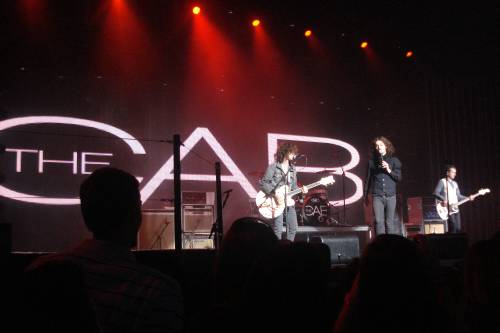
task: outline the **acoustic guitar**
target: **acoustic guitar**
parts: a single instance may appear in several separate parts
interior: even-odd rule
[[[256,197],[256,204],[260,214],[264,217],[269,219],[274,218],[282,214],[286,206],[293,206],[295,202],[292,197],[301,192],[300,188],[294,190],[290,190],[288,185],[283,185],[276,189],[274,195],[265,193],[261,191],[259,191]],[[334,183],[335,181],[331,175],[323,178],[316,182],[305,186],[308,190],[321,185],[329,185]]]

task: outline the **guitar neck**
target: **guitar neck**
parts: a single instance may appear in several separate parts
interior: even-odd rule
[[[321,181],[316,181],[318,182],[315,182],[306,186],[306,187],[308,190],[310,189],[318,186],[321,185]],[[301,189],[299,188],[291,191],[286,195],[291,196],[292,196],[297,194],[301,192]]]
[[[458,202],[457,205],[458,206],[462,204],[471,200],[471,198],[473,199],[482,194],[478,193],[475,193],[477,194],[471,195],[471,197],[468,197]]]

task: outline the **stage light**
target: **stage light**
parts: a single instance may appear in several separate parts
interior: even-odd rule
[[[201,8],[197,6],[194,6],[192,10],[193,14],[197,15],[200,14],[201,10]]]
[[[364,41],[360,44],[361,49],[362,48],[367,48],[368,46],[368,42]]]
[[[307,30],[304,32],[304,36],[308,38],[309,37],[312,35],[312,31],[311,30]]]
[[[411,51],[407,51],[406,54],[406,58],[411,58],[413,56],[413,52]]]
[[[254,19],[252,22],[252,26],[256,27],[260,25],[260,20],[258,19]]]

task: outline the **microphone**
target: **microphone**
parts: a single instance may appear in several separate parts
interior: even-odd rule
[[[234,190],[232,189],[228,189],[230,190],[227,190],[222,193],[227,194],[228,194]]]
[[[376,153],[378,167],[381,168],[382,168],[382,163],[384,159],[383,155],[379,152]]]
[[[306,156],[305,154],[297,154],[293,160],[291,161],[294,162],[295,162],[302,158]]]

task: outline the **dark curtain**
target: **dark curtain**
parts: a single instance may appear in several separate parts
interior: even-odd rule
[[[500,188],[499,177],[499,105],[499,80],[496,76],[487,77],[483,75],[479,77],[458,78],[444,75],[438,76],[434,75],[427,79],[426,86],[427,144],[429,148],[428,165],[430,177],[428,186],[433,189],[438,180],[445,176],[445,164],[454,164],[457,168],[457,181],[463,195],[475,194],[480,188],[489,188],[492,192],[484,196],[479,196],[471,203],[466,203],[461,206],[462,228],[472,242],[491,237],[494,232],[500,230],[500,197],[498,193]]]

